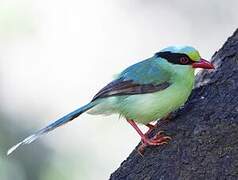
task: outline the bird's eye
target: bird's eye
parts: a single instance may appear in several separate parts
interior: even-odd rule
[[[186,57],[181,57],[179,61],[180,61],[181,64],[187,64],[189,61],[190,60]]]

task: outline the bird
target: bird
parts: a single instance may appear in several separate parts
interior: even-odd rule
[[[10,154],[22,145],[31,143],[40,137],[61,126],[73,120],[82,114],[86,112],[93,115],[105,115],[118,114],[126,119],[129,124],[133,127],[140,136],[142,144],[139,151],[142,153],[145,147],[150,146],[158,146],[167,143],[171,138],[165,135],[160,131],[152,137],[147,136],[156,126],[151,123],[162,119],[185,104],[193,88],[195,79],[195,68],[210,69],[214,69],[214,65],[201,57],[198,51],[194,47],[186,45],[176,45],[174,46],[169,46],[156,53],[151,57],[130,66],[117,75],[111,82],[104,87],[94,96],[90,102],[83,106],[57,120],[45,127],[37,131],[9,149],[6,155]],[[139,123],[146,126],[150,129],[145,133],[143,133],[138,126]]]

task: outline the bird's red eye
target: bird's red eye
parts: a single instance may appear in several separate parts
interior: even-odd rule
[[[181,57],[180,59],[180,63],[183,64],[187,64],[189,61],[190,60],[186,57]]]

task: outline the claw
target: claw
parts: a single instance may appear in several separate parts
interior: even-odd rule
[[[157,146],[165,144],[168,144],[168,141],[172,139],[171,137],[162,135],[163,131],[159,131],[154,137],[150,139],[146,137],[143,137],[142,139],[142,143],[138,148],[138,150],[139,154],[143,156],[145,148],[148,146]]]
[[[144,149],[148,146],[158,146],[163,144],[167,144],[169,140],[173,139],[172,138],[168,136],[163,135],[163,131],[159,131],[156,135],[151,138],[148,137],[148,135],[152,130],[156,128],[156,126],[151,124],[147,124],[146,126],[150,128],[149,129],[144,135],[142,132],[138,127],[134,121],[132,120],[127,120],[133,127],[138,133],[141,137],[142,144],[138,147],[138,151],[141,156],[143,156],[144,152]]]
[[[157,133],[154,137],[158,138],[162,136],[163,136],[164,132],[165,131],[161,131],[157,132]]]

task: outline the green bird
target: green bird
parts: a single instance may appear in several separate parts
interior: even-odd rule
[[[71,121],[80,115],[85,112],[95,115],[103,115],[118,114],[126,119],[138,133],[141,138],[142,145],[139,150],[141,153],[146,146],[154,146],[163,144],[170,140],[170,136],[166,136],[159,132],[152,138],[148,137],[148,134],[155,126],[149,123],[163,118],[173,111],[177,109],[185,103],[189,96],[193,88],[195,79],[194,70],[195,68],[214,69],[214,66],[206,60],[202,59],[198,51],[194,48],[190,46],[170,46],[158,52],[153,56],[147,59],[130,66],[121,72],[114,80],[99,91],[89,103],[70,113],[52,123],[31,135],[8,150],[8,155],[21,145],[28,144],[45,134]],[[150,128],[145,135],[139,128],[136,123],[143,124]]]

